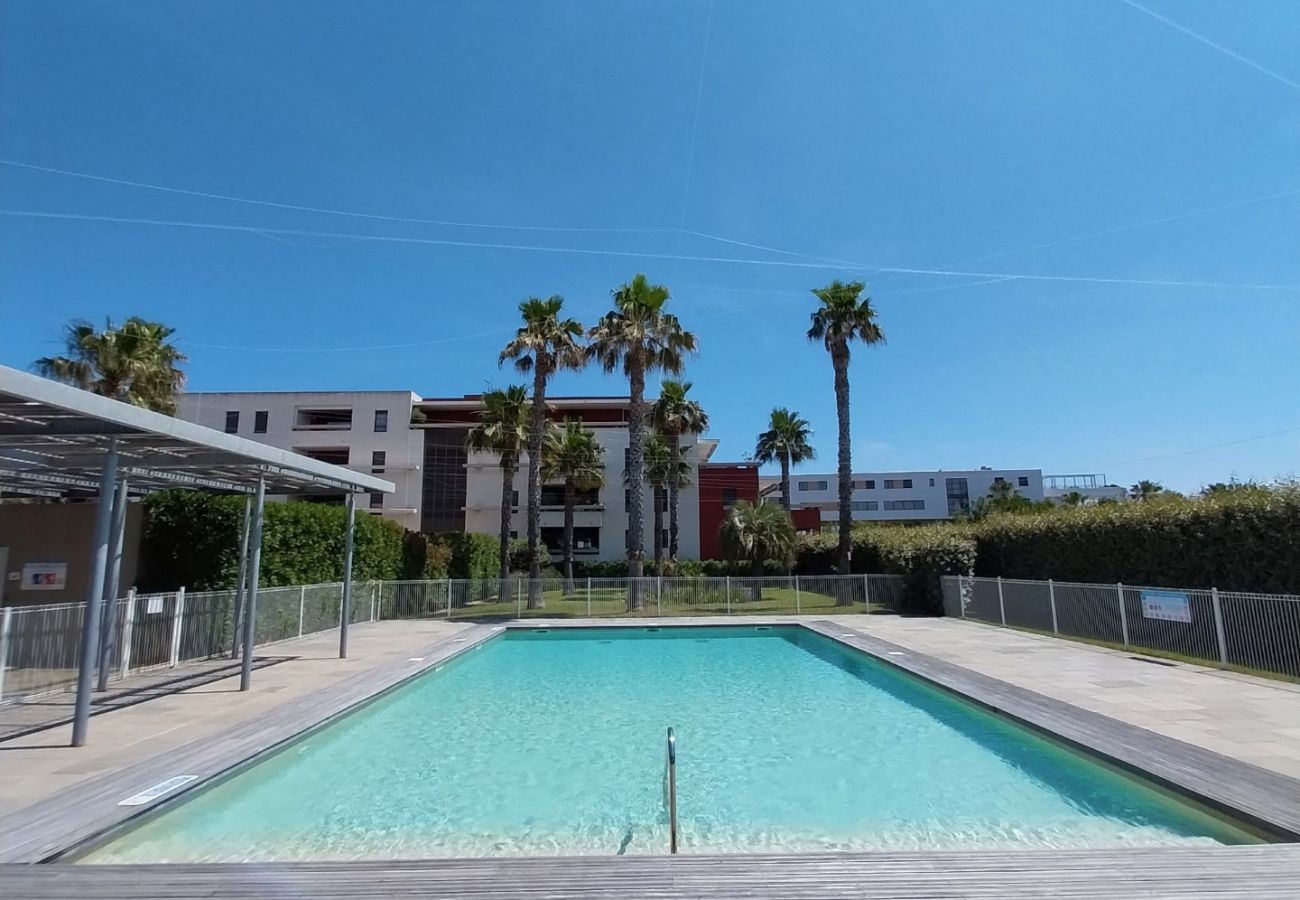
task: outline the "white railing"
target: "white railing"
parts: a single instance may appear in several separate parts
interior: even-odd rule
[[[611,617],[769,614],[824,615],[900,609],[902,579],[888,574],[843,576],[622,578],[530,579],[354,582],[350,622],[419,618]],[[130,593],[106,610],[111,635],[107,663],[109,681],[117,681],[145,671],[237,655],[238,614],[235,591],[188,592],[183,590],[153,594]],[[0,703],[72,688],[76,680],[85,603],[8,607],[0,611]],[[261,646],[292,640],[338,627],[342,603],[342,583],[258,588],[254,645]]]
[[[1221,591],[1214,588],[1174,588],[954,576],[943,577],[945,614],[1066,637],[1165,654],[1217,666],[1300,678],[1300,596]]]

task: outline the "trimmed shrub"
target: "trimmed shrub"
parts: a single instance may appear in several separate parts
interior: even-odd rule
[[[175,490],[151,494],[144,502],[145,517],[141,535],[139,587],[143,590],[169,590],[183,585],[193,590],[233,588],[238,576],[238,549],[244,502],[242,497],[215,495],[197,491]],[[342,506],[294,502],[266,504],[259,584],[264,587],[338,581],[342,579],[346,512]],[[402,576],[404,528],[390,521],[364,514],[357,516],[354,534],[353,577],[358,580],[393,579]]]
[[[1286,486],[1268,490],[1228,492],[1193,501],[1175,498],[1062,509],[1047,516],[993,516],[971,528],[977,547],[976,575],[1071,581],[1181,587],[1216,587],[1227,590],[1285,593],[1300,593],[1300,490]]]
[[[408,531],[403,538],[402,578],[406,580],[439,579],[447,578],[451,561],[451,549],[444,544],[432,542],[426,535]]]
[[[498,578],[498,561],[499,541],[497,536],[479,533],[443,532],[429,537],[431,544],[442,549],[448,556],[447,577],[458,579],[488,580]]]

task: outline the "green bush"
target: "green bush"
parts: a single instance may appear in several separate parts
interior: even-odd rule
[[[429,537],[430,544],[441,549],[436,552],[447,554],[447,577],[455,579],[490,580],[498,577],[499,539],[495,536],[481,533],[443,532]]]
[[[448,578],[451,559],[451,549],[444,544],[432,541],[422,533],[406,532],[403,541],[402,578],[406,580],[443,579]]]
[[[141,535],[139,587],[143,590],[164,590],[184,586],[196,591],[234,587],[238,574],[239,539],[244,505],[243,497],[215,495],[197,491],[175,490],[151,494],[144,502],[145,517]],[[265,586],[330,582],[342,580],[346,512],[342,506],[298,502],[280,503],[266,503],[259,584]],[[368,515],[357,515],[354,537],[354,579],[395,579],[402,575],[404,531],[397,523]]]
[[[993,516],[971,528],[977,546],[976,575],[1102,583],[1122,582],[1141,585],[1203,587],[1272,593],[1300,593],[1300,491],[1291,485],[1273,489],[1217,493],[1199,500],[1174,498],[1061,509],[1047,516]]]

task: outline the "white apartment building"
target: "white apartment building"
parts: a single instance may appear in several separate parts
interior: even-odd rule
[[[888,522],[937,520],[950,519],[982,497],[989,496],[995,482],[1006,482],[1018,494],[1034,501],[1044,500],[1043,476],[1040,469],[1003,469],[981,468],[976,470],[950,471],[945,470],[855,473],[852,477],[852,516],[854,520]],[[823,523],[838,520],[838,477],[834,474],[815,474],[791,473],[791,508],[820,508]]]
[[[182,395],[179,406],[180,418],[336,464],[381,475],[397,485],[394,494],[360,498],[359,507],[392,519],[410,530],[427,532],[464,531],[498,535],[503,474],[495,454],[466,452],[467,433],[479,421],[480,395],[425,399],[409,391],[351,392],[195,392]],[[629,439],[627,397],[556,397],[549,401],[555,421],[580,417],[605,449],[605,487],[582,498],[575,515],[575,557],[580,560],[613,560],[626,558],[627,494],[623,476]],[[679,491],[679,558],[697,559],[700,551],[700,463],[707,462],[718,442],[683,436],[683,456],[694,468],[690,484]],[[563,523],[562,485],[543,486],[542,538],[558,559]],[[526,534],[527,454],[523,455],[515,479],[512,530],[518,535]],[[647,484],[643,543],[648,559],[654,549],[652,492]],[[664,527],[667,531],[666,497],[657,500],[665,508]]]
[[[476,394],[463,397],[419,400],[417,406],[425,421],[414,426],[425,433],[425,449],[423,527],[428,532],[461,530],[495,535],[499,533],[503,474],[496,454],[465,451],[467,434],[477,421],[482,399]],[[617,560],[626,558],[627,522],[627,492],[624,476],[629,439],[628,419],[629,401],[627,397],[557,397],[548,400],[553,421],[580,418],[605,450],[605,486],[580,497],[575,514],[575,560]],[[679,558],[698,559],[700,547],[698,465],[711,455],[717,441],[698,440],[689,435],[682,438],[683,456],[694,468],[691,484],[679,490]],[[563,516],[562,484],[543,485],[542,538],[557,559],[562,542]],[[515,477],[511,518],[513,535],[526,535],[527,454],[523,454]],[[645,499],[643,545],[648,559],[654,550],[652,491],[648,485],[642,487]],[[665,545],[668,526],[665,495],[656,499],[664,510]]]
[[[420,528],[424,435],[411,428],[412,409],[420,397],[408,391],[357,391],[353,392],[194,392],[181,395],[178,415],[182,419],[306,455],[311,458],[382,476],[397,486],[391,495],[376,494],[359,500],[358,508],[380,513],[415,531]]]
[[[1044,494],[1047,499],[1060,503],[1071,494],[1076,493],[1082,497],[1085,503],[1095,503],[1101,500],[1122,501],[1127,499],[1128,493],[1125,487],[1108,483],[1105,474],[1099,473],[1084,474],[1052,475],[1044,476]]]

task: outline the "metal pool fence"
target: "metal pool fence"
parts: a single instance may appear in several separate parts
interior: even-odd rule
[[[553,617],[620,617],[771,614],[838,614],[898,610],[901,606],[902,578],[888,575],[842,576],[627,578],[456,580],[354,582],[350,623],[431,617],[457,619]],[[238,607],[236,591],[188,592],[183,589],[171,593],[130,594],[113,602],[107,614],[110,639],[106,665],[108,680],[119,681],[139,672],[237,655]],[[71,688],[76,680],[85,603],[8,607],[0,611],[0,703]],[[254,631],[257,647],[290,640],[339,627],[342,606],[342,583],[259,588]]]
[[[1067,637],[1174,655],[1224,667],[1300,678],[1300,596],[1221,591],[1216,589],[1143,587],[1120,584],[1097,584],[949,576],[942,578],[945,614]]]

